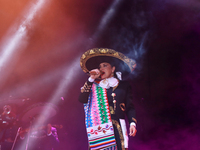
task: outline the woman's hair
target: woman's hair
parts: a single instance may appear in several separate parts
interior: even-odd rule
[[[119,79],[116,74],[117,70],[116,72],[116,67],[114,62],[112,61],[110,62],[106,62],[108,63],[112,66],[110,67],[115,67],[114,73],[114,77],[119,80]]]

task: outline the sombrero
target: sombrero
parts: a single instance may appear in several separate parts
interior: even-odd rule
[[[21,112],[21,110],[19,108],[23,106],[25,103],[26,105],[26,102],[30,101],[30,98],[16,98],[10,97],[12,98],[2,99],[0,101],[0,111],[3,111],[4,106],[7,105],[11,106],[11,108],[12,112],[17,113]]]
[[[84,54],[82,54],[80,61],[80,65],[82,69],[85,73],[87,73],[91,70],[94,69],[99,68],[99,64],[103,62],[107,62],[112,64],[116,67],[116,71],[119,71],[126,75],[130,73],[135,69],[136,65],[136,64],[135,60],[129,58],[123,54],[112,49],[104,48],[95,48],[87,50]]]
[[[21,106],[25,104],[25,102],[30,100],[30,98],[10,98],[6,99],[0,100],[0,108],[1,108],[5,105],[10,105],[10,104],[18,106]]]
[[[47,119],[48,119],[56,115],[58,109],[57,106],[53,105],[55,104],[49,103],[37,103],[35,104],[34,104],[30,106],[22,113],[21,117],[21,121],[25,122],[29,122],[31,118],[32,118],[39,115],[43,114],[46,120]]]

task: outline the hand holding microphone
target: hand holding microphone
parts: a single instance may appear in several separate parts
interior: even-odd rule
[[[102,74],[100,70],[98,69],[94,69],[89,72],[90,76],[92,79],[96,79]]]

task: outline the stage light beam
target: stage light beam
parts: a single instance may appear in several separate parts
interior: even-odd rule
[[[101,20],[99,25],[98,25],[97,29],[93,35],[91,39],[92,39],[92,42],[94,42],[96,41],[106,26],[114,15],[117,10],[117,9],[122,1],[123,0],[115,0],[110,7],[103,16]],[[92,44],[94,43],[90,43]]]
[[[1,86],[6,79],[6,78],[9,73],[9,71],[5,71],[4,67],[5,68],[8,68],[8,64],[11,63],[13,63],[14,64],[17,60],[22,51],[23,50],[24,50],[28,43],[28,37],[27,35],[29,26],[33,27],[33,20],[37,15],[39,12],[40,14],[42,9],[44,11],[43,7],[48,5],[47,4],[51,1],[49,0],[39,0],[35,1],[32,1],[25,10],[22,15],[22,19],[23,18],[19,26],[18,20],[7,32],[7,33],[3,39],[0,43],[0,73],[1,75],[0,80]]]

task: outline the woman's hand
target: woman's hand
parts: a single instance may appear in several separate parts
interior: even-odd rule
[[[131,136],[135,136],[137,131],[135,126],[133,125],[131,125],[129,131],[130,131],[129,135]]]
[[[100,75],[100,70],[98,69],[94,69],[89,72],[90,73],[90,77],[93,79],[97,79]]]

